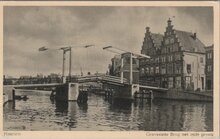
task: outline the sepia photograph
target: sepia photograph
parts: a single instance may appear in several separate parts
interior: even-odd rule
[[[214,8],[210,6],[3,6],[3,131],[175,131],[214,132],[214,85],[219,85],[214,82],[214,51],[216,47],[214,41]]]

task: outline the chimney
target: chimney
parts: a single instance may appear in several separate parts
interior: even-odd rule
[[[198,39],[197,38],[197,34],[195,32],[193,35],[194,40]]]
[[[150,31],[150,27],[146,27],[146,32],[149,32]]]
[[[168,22],[167,20],[168,26],[171,26],[171,22],[172,22],[170,18],[169,18]]]

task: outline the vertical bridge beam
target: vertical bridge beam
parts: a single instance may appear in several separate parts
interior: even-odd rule
[[[79,84],[77,83],[69,83],[68,86],[68,101],[77,101],[79,94]]]
[[[123,81],[124,75],[123,77],[124,72],[123,74],[124,70],[123,72],[124,62],[123,57],[121,57],[121,83],[123,83]]]
[[[133,69],[132,71],[133,67],[133,60],[132,53],[130,53],[130,84],[134,83],[133,82]]]

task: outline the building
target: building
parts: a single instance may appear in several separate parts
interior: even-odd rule
[[[10,76],[7,76],[3,75],[3,85],[13,85],[17,84],[18,79]]]
[[[131,53],[123,53],[123,54],[115,56],[115,57],[111,59],[112,63],[109,70],[110,71],[110,75],[115,76],[121,77],[122,73],[123,74],[123,78],[127,79],[130,83],[130,65]],[[138,83],[139,81],[139,60],[137,58],[133,58],[132,61],[132,83]]]
[[[205,82],[206,78],[205,73],[205,46],[198,38],[196,33],[193,33],[174,29],[171,19],[167,20],[167,26],[164,35],[152,33],[151,32],[149,27],[147,27],[145,35],[141,52],[141,53],[152,57],[149,59],[144,59],[140,61],[140,80],[144,80],[154,82],[156,82],[160,87],[171,88],[186,90],[205,90]]]
[[[121,64],[121,55],[115,55],[117,56],[113,56],[115,57],[111,59],[111,65],[109,67],[109,74],[113,76],[118,76],[119,77],[120,76]]]
[[[208,90],[212,90],[213,88],[213,57],[214,59],[213,54],[213,45],[212,45],[210,46],[209,46],[205,48],[206,52],[206,67],[205,71],[206,75],[206,89]]]

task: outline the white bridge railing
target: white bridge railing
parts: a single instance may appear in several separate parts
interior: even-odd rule
[[[77,82],[83,82],[98,81],[103,81],[110,82],[121,83],[121,78],[116,76],[104,75],[96,75],[98,76],[94,75],[90,75],[92,76],[85,76],[77,78]],[[123,81],[123,83],[128,83],[127,79],[124,78]]]

